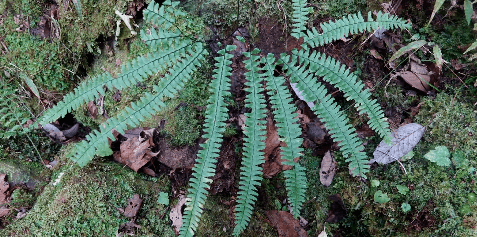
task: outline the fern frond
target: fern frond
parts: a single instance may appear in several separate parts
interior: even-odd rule
[[[203,211],[202,207],[205,203],[207,191],[212,181],[211,177],[214,175],[216,166],[217,158],[220,152],[219,148],[222,141],[222,134],[225,130],[225,121],[228,115],[224,97],[231,94],[228,90],[230,87],[231,63],[230,59],[234,56],[226,52],[236,48],[236,46],[229,45],[218,52],[221,56],[214,58],[218,62],[214,65],[217,67],[214,71],[214,78],[210,85],[212,94],[208,100],[208,104],[205,115],[204,132],[204,138],[207,139],[205,143],[201,144],[202,150],[199,151],[197,162],[193,169],[193,174],[190,180],[190,187],[188,190],[186,205],[180,230],[180,236],[188,236],[192,237],[198,226],[200,217]]]
[[[276,64],[274,54],[268,54],[266,59],[265,70],[267,85],[267,89],[273,109],[274,118],[277,122],[277,131],[280,138],[286,143],[287,147],[281,147],[282,152],[281,153],[282,157],[285,161],[284,164],[292,166],[292,169],[284,171],[285,181],[288,198],[294,217],[299,217],[301,207],[304,201],[307,184],[304,169],[294,159],[301,157],[303,149],[300,147],[303,142],[301,138],[298,137],[302,132],[298,124],[297,116],[295,113],[296,109],[292,103],[292,99],[288,89],[284,84],[286,80],[282,77],[273,76]]]
[[[371,12],[368,12],[368,21],[365,21],[361,13],[351,14],[338,20],[321,23],[320,26],[323,32],[319,33],[317,29],[308,30],[304,38],[304,43],[308,44],[312,47],[318,47],[331,42],[342,38],[348,36],[349,33],[353,34],[381,29],[409,28],[412,26],[406,22],[406,21],[388,13],[382,14],[380,11],[377,15],[376,20],[373,19]]]
[[[308,20],[309,7],[306,7],[307,3],[307,0],[294,0],[292,1],[293,13],[293,20],[292,18],[293,24],[292,23],[293,28],[291,33],[291,37],[292,36],[298,39],[305,35],[304,33],[306,29],[306,25]]]
[[[154,28],[152,28],[148,30],[141,30],[140,33],[141,39],[152,49],[156,49],[160,47],[168,47],[172,45],[177,45],[181,39],[183,40],[187,39],[182,36],[180,31],[177,30],[173,32],[166,31],[163,29],[159,28],[157,32]]]
[[[114,129],[120,133],[124,133],[128,126],[138,126],[140,122],[158,112],[165,106],[162,100],[165,96],[171,98],[184,86],[185,81],[189,80],[193,73],[200,64],[201,60],[204,60],[204,55],[208,52],[203,48],[202,43],[197,43],[193,49],[191,47],[186,50],[187,57],[174,65],[159,83],[154,88],[155,94],[148,93],[137,102],[133,102],[130,107],[125,108],[117,117],[110,118],[99,131],[97,130],[87,135],[86,139],[77,145],[74,150],[71,159],[77,163],[82,167],[94,158],[94,155],[104,156],[113,154],[108,145],[108,138],[114,140],[112,130]]]
[[[359,176],[366,178],[365,173],[369,172],[369,167],[366,155],[363,151],[364,147],[357,136],[356,131],[350,124],[349,120],[343,113],[332,97],[328,95],[325,87],[314,79],[310,71],[303,66],[296,66],[297,62],[297,58],[288,56],[285,54],[281,54],[281,61],[286,69],[292,83],[297,83],[298,90],[301,91],[306,101],[317,101],[316,105],[312,109],[316,114],[325,124],[335,142],[340,142],[338,144],[347,162],[350,162],[349,168],[355,176]]]
[[[338,61],[331,57],[327,57],[315,51],[311,53],[306,47],[299,51],[293,49],[292,54],[299,59],[301,64],[304,67],[308,66],[308,70],[323,78],[327,82],[335,86],[342,91],[343,91],[348,100],[355,100],[355,107],[359,110],[360,114],[366,113],[369,117],[368,125],[375,131],[383,138],[390,135],[390,131],[383,112],[375,99],[371,99],[371,95],[368,89],[364,89],[364,84],[359,80],[355,74],[351,72],[343,65]]]
[[[157,51],[146,55],[146,57],[140,56],[131,62],[124,65],[121,73],[117,78],[113,78],[108,72],[102,74],[82,83],[72,92],[68,94],[55,106],[46,111],[46,112],[36,121],[42,125],[52,122],[59,118],[76,109],[89,101],[99,98],[99,94],[104,95],[105,93],[104,87],[105,85],[111,90],[115,88],[119,90],[132,86],[145,79],[146,77],[166,68],[168,66],[180,59],[191,46],[186,40],[175,48],[169,48],[163,51]]]
[[[155,3],[155,1],[151,1],[147,8],[143,10],[144,16],[144,20],[148,21],[157,26],[161,26],[163,30],[167,30],[174,25],[177,16],[183,16],[188,15],[176,7],[181,2],[175,1],[173,2],[169,0],[164,1],[161,7],[159,3]]]
[[[265,116],[266,118],[265,99],[263,93],[263,88],[261,82],[264,76],[257,71],[261,70],[259,64],[263,62],[257,54],[261,51],[256,49],[251,52],[244,52],[245,57],[250,58],[244,61],[245,67],[248,71],[245,74],[247,81],[245,84],[248,88],[244,89],[247,93],[245,101],[245,107],[251,109],[251,113],[245,113],[245,122],[246,127],[244,130],[244,155],[241,168],[238,197],[237,198],[237,205],[235,209],[235,221],[236,225],[233,232],[234,236],[238,236],[248,225],[253,211],[253,206],[257,199],[257,187],[260,183],[262,179],[262,168],[260,165],[265,162],[263,149],[265,149],[264,135],[266,135]]]

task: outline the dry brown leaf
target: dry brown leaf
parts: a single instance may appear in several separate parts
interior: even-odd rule
[[[295,219],[291,213],[284,211],[269,210],[271,211],[264,211],[268,218],[278,231],[279,237],[303,237],[308,236],[306,231],[300,226],[299,221]]]
[[[410,70],[415,73],[417,74],[430,75],[430,73],[426,65],[420,63],[414,62],[416,61],[411,60],[410,64],[411,68]]]
[[[281,171],[291,169],[291,166],[286,165],[282,165],[282,161],[280,151],[280,146],[286,146],[286,142],[281,142],[278,135],[276,126],[275,126],[271,117],[268,117],[266,127],[267,132],[265,142],[265,147],[264,152],[265,162],[263,166],[263,173],[265,177],[269,178],[275,175]]]
[[[331,183],[335,174],[336,170],[336,166],[337,162],[334,159],[330,152],[331,151],[328,151],[323,158],[321,163],[320,174],[320,181],[324,186],[328,186],[332,184]]]
[[[8,203],[9,201],[7,196],[7,192],[10,186],[8,182],[6,180],[6,174],[0,174],[0,205],[3,204]]]
[[[403,80],[413,87],[424,92],[426,92],[430,90],[430,86],[429,85],[430,79],[431,79],[429,75],[426,75],[414,73],[410,71],[406,71],[402,72],[399,72],[394,75],[403,78]]]
[[[371,48],[370,53],[374,58],[379,60],[383,60],[382,56],[374,49],[372,49]]]
[[[113,155],[114,160],[122,164],[126,165],[132,169],[136,172],[148,162],[150,161],[152,157],[156,156],[159,152],[155,153],[151,151],[151,148],[155,146],[155,145],[152,139],[152,134],[154,129],[150,129],[153,131],[146,130],[141,131],[139,136],[134,136],[125,141],[121,143],[119,152],[115,152]]]
[[[133,197],[128,200],[128,205],[125,209],[123,215],[126,217],[130,218],[135,217],[140,208],[141,204],[142,204],[142,200],[138,194],[134,194]]]
[[[176,233],[178,235],[180,228],[182,224],[182,211],[181,213],[182,208],[186,201],[186,197],[184,195],[180,195],[179,198],[177,205],[176,205],[171,209],[170,216],[170,220],[172,221],[172,225],[174,228],[174,230]]]
[[[311,122],[311,120],[307,115],[302,113],[301,110],[297,110],[298,117],[300,120],[302,124],[306,124]]]
[[[89,101],[87,105],[87,109],[89,113],[92,118],[96,119],[98,114],[98,110],[94,102],[95,101]]]
[[[10,209],[6,207],[0,207],[0,218],[6,216],[10,213]]]

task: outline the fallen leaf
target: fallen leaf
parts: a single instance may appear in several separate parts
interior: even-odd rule
[[[134,194],[133,197],[128,200],[128,205],[125,209],[123,215],[126,217],[130,218],[135,217],[140,208],[141,204],[142,204],[142,200],[138,194]]]
[[[6,174],[0,174],[0,205],[3,204],[10,202],[8,201],[7,192],[10,186],[8,182],[6,180]]]
[[[264,177],[268,178],[272,177],[278,173],[283,170],[291,169],[291,167],[287,165],[282,165],[280,150],[280,146],[286,146],[286,144],[280,141],[276,126],[274,124],[273,120],[268,116],[266,127],[267,132],[265,142],[265,147],[264,152],[265,162],[263,166],[263,171]]]
[[[336,162],[329,151],[328,150],[323,158],[321,163],[320,174],[320,182],[325,186],[329,186],[331,183],[333,179],[334,175],[336,171]]]
[[[428,75],[430,74],[428,69],[427,66],[421,63],[416,62],[412,60],[410,62],[410,68],[411,72],[418,74]]]
[[[406,82],[413,87],[424,92],[426,92],[430,90],[430,85],[429,87],[430,79],[431,79],[429,75],[420,74],[414,73],[410,71],[405,71],[403,72],[398,72],[394,75],[400,77]]]
[[[131,221],[129,222],[127,222],[120,225],[116,234],[116,237],[121,237],[125,234],[128,236],[134,236],[136,232],[137,234],[137,229],[141,228],[141,226]]]
[[[180,228],[182,224],[182,217],[183,219],[182,213],[181,211],[183,206],[186,202],[186,198],[184,195],[180,195],[179,198],[178,203],[171,209],[170,216],[170,220],[172,221],[172,225],[174,228],[174,230],[176,233],[178,235]]]
[[[307,115],[302,113],[301,110],[297,110],[298,118],[299,118],[301,123],[303,124],[307,124],[311,122],[311,120]]]
[[[266,215],[271,222],[273,226],[277,229],[279,237],[303,237],[308,236],[306,231],[300,226],[299,221],[295,219],[291,213],[284,211],[269,210],[271,211],[265,211]]]
[[[374,159],[370,160],[369,163],[376,162],[380,164],[387,164],[397,160],[410,152],[417,144],[423,135],[425,131],[425,127],[419,124],[415,123],[410,123],[412,124],[407,124],[401,127],[391,134],[392,140],[391,146],[384,141],[381,142],[373,153]]]
[[[374,58],[379,60],[383,60],[382,56],[374,49],[372,49],[371,48],[370,53]]]
[[[10,213],[10,209],[6,207],[2,206],[1,208],[0,206],[0,218],[6,216]]]
[[[21,73],[20,75],[21,77],[27,85],[31,92],[40,100],[41,100],[39,92],[36,85],[35,84],[32,79],[31,79],[27,76],[25,74]]]
[[[433,53],[436,63],[437,68],[439,69],[439,73],[441,72],[444,61],[442,57],[442,53],[440,48],[436,43],[433,48]]]
[[[92,118],[96,119],[98,114],[98,110],[94,102],[95,101],[89,101],[87,105],[87,109],[89,113]]]
[[[440,9],[442,5],[445,1],[446,0],[436,0],[435,3],[434,8],[429,21],[428,24],[430,24],[438,10]]]
[[[132,169],[136,172],[148,162],[150,161],[152,157],[156,156],[159,152],[155,153],[151,151],[151,148],[155,146],[155,145],[149,132],[147,135],[143,130],[139,136],[135,136],[121,143],[119,152],[115,152],[113,155],[114,160],[122,164],[126,165]]]

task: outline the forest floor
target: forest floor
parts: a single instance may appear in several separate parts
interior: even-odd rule
[[[283,173],[288,167],[281,164],[280,147],[286,145],[279,138],[271,113],[267,113],[265,159],[262,182],[250,225],[241,236],[316,236],[324,230],[331,236],[477,236],[477,185],[475,181],[477,162],[477,75],[475,62],[464,52],[477,37],[465,20],[461,1],[452,7],[448,2],[436,14],[431,24],[427,24],[434,8],[434,1],[422,0],[381,2],[340,0],[336,1],[309,1],[312,8],[308,27],[320,28],[320,24],[357,11],[385,11],[412,22],[412,29],[352,35],[313,50],[334,58],[355,72],[381,106],[393,132],[412,122],[426,127],[423,136],[411,155],[389,164],[372,164],[368,179],[351,177],[347,163],[324,125],[307,104],[292,93],[302,131],[304,154],[299,162],[307,169],[308,187],[301,216],[298,220],[289,214]],[[153,76],[133,88],[122,91],[108,91],[101,99],[93,101],[53,123],[63,136],[41,131],[0,140],[0,236],[175,236],[181,219],[187,187],[202,139],[204,114],[213,65],[203,65],[176,98],[168,100],[166,109],[140,126],[116,135],[117,140],[109,144],[114,152],[111,157],[97,158],[82,169],[68,158],[68,152],[93,129],[141,96],[160,80],[160,75]],[[149,26],[141,20],[146,3],[141,0],[104,1],[95,5],[88,2],[82,5],[84,18],[77,18],[78,11],[72,1],[47,1],[40,8],[31,5],[42,1],[26,0],[21,3],[8,2],[0,6],[0,34],[0,81],[4,84],[21,85],[14,92],[35,116],[57,102],[80,82],[100,72],[120,73],[120,65],[146,52],[145,44],[121,25],[121,36],[114,37],[118,18],[113,11],[119,7],[142,27]],[[245,102],[243,53],[260,47],[261,55],[287,53],[296,48],[300,50],[302,42],[290,36],[290,22],[291,4],[283,1],[236,1],[202,0],[198,1],[181,1],[181,6],[204,23],[210,51],[217,53],[219,43],[236,45],[232,60],[231,97],[227,102],[229,114],[215,174],[196,236],[231,236],[234,224],[234,211],[242,154]],[[338,89],[318,78],[342,107],[365,145],[366,153],[370,158],[381,140],[366,124],[367,118],[361,115]],[[445,146],[450,152],[451,165],[443,167],[425,158],[430,151]],[[390,62],[393,54],[410,43],[420,40],[427,43]],[[32,78],[40,92],[37,96],[31,85],[25,85],[22,75]],[[435,55],[434,44],[442,50],[442,59]],[[384,193],[387,202],[376,198],[378,192]],[[324,179],[322,173],[331,170],[333,175]],[[247,38],[244,43],[235,39],[237,35]],[[326,162],[332,163],[334,167],[325,171]],[[279,68],[275,76],[287,76]],[[140,153],[145,154],[142,160],[133,159]]]

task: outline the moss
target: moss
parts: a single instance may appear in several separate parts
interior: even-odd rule
[[[142,227],[136,230],[136,235],[172,236],[174,233],[168,222],[167,212],[164,218],[159,217],[167,211],[167,207],[161,204],[157,204],[157,200],[161,191],[170,192],[168,177],[154,178],[135,173],[118,164],[101,161],[94,162],[82,169],[63,158],[59,162],[65,164],[54,171],[52,180],[58,179],[60,172],[64,174],[56,186],[51,183],[44,188],[43,193],[39,196],[33,209],[29,211],[27,216],[13,223],[0,231],[0,235],[11,236],[19,235],[26,236],[115,236],[120,224],[126,223],[130,220],[124,217],[117,209],[127,207],[127,200],[135,194],[139,194],[144,201],[137,215],[136,223]]]

